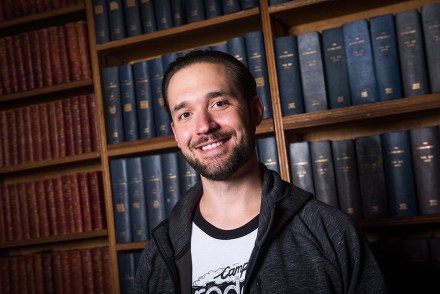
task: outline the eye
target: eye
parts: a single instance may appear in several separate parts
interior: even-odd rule
[[[218,108],[222,109],[226,107],[228,104],[228,102],[223,100],[218,101],[214,102],[213,106],[214,108]]]
[[[191,114],[188,112],[183,112],[183,113],[179,115],[179,119],[185,119],[189,118]]]

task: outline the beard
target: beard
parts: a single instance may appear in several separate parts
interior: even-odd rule
[[[215,180],[217,181],[226,180],[236,172],[250,159],[255,149],[255,139],[253,131],[254,130],[248,129],[244,134],[242,139],[238,142],[237,146],[233,149],[231,154],[226,158],[221,154],[209,159],[204,159],[209,163],[203,163],[198,159],[191,155],[182,153],[187,161],[201,176],[210,180]],[[236,131],[232,131],[230,132],[220,132],[214,133],[209,137],[203,138],[193,146],[207,141],[209,138],[214,139],[224,138],[228,136],[232,137],[236,137]]]

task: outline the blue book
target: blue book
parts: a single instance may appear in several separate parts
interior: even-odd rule
[[[210,46],[210,49],[213,51],[220,51],[225,53],[229,53],[228,52],[227,42],[223,42]]]
[[[110,36],[108,16],[107,5],[106,0],[93,0],[93,9],[94,21],[96,41],[97,44],[101,44],[111,41]]]
[[[401,80],[400,75],[400,69],[398,51],[397,38],[395,28],[394,16],[390,14],[373,17],[370,20],[370,30],[376,77],[377,81],[379,100],[389,100],[403,97]]]
[[[127,175],[127,163],[126,159],[117,159],[110,161],[111,180],[112,192],[113,205],[115,224],[115,231],[116,239],[117,243],[123,243],[132,242],[132,235],[131,220],[129,204],[128,186]]]
[[[174,26],[171,5],[170,0],[154,0],[154,4],[156,15],[157,28],[160,30],[171,28]]]
[[[342,27],[336,27],[322,31],[322,40],[326,81],[327,85],[328,101],[330,108],[332,109],[350,106],[351,102],[350,90],[347,66]]]
[[[350,84],[351,100],[353,105],[359,105],[379,101],[372,49],[371,45],[368,19],[363,19],[356,21],[347,23],[343,25],[344,42],[346,53],[348,71]]]
[[[303,96],[304,103],[306,112],[313,112],[322,111],[328,109],[327,94],[326,92],[324,68],[321,49],[321,42],[319,38],[319,34],[316,32],[309,32],[298,35],[298,48]]]
[[[248,68],[248,64],[247,59],[248,61],[247,54],[246,45],[244,37],[241,36],[230,39],[228,39],[227,42],[228,53],[236,58],[240,61]]]
[[[133,242],[139,242],[143,241],[148,240],[148,220],[145,189],[144,191],[143,175],[141,158],[139,157],[127,158],[127,180],[128,190],[129,206],[131,221],[132,234]]]
[[[356,138],[355,141],[356,156],[358,168],[359,181],[361,192],[363,215],[365,219],[374,218],[381,218],[389,216],[388,209],[388,203],[382,152],[380,135],[370,135]]]
[[[182,25],[186,23],[185,3],[185,0],[171,0],[171,7],[173,20],[173,24],[174,26],[178,26]]]
[[[177,154],[178,158],[179,174],[180,192],[182,198],[190,188],[195,185],[200,178],[199,174],[192,168],[183,156],[181,151],[180,150]]]
[[[313,177],[315,192],[315,198],[332,206],[337,208],[339,207],[337,190],[335,173],[333,161],[333,156],[330,141],[326,140],[316,141],[310,142],[310,154],[312,165]]]
[[[417,205],[417,199],[412,162],[411,145],[409,133],[408,131],[400,131],[396,132],[388,132],[381,135],[381,139],[387,188],[389,211],[390,216],[395,217],[414,216],[418,214]]]
[[[356,220],[363,218],[362,204],[359,181],[355,147],[353,139],[347,139],[345,140],[332,141],[332,151],[338,195],[339,204],[339,208]]]
[[[309,143],[307,140],[302,142],[288,143],[289,159],[289,169],[290,171],[291,183],[313,194],[315,193],[314,191],[313,174],[310,154]]]
[[[142,25],[141,21],[140,8],[138,1],[139,0],[123,0],[124,8],[124,12],[127,36],[129,37],[139,35],[143,33]]]
[[[109,144],[119,143],[124,141],[124,130],[123,121],[122,106],[120,94],[120,90],[118,74],[118,66],[108,67],[102,68],[102,80],[104,91],[104,96],[105,116],[106,120],[107,142]]]
[[[133,293],[135,292],[135,287],[134,283],[136,271],[134,253],[129,251],[121,251],[117,253],[118,255],[118,267],[120,286],[120,292],[124,294]]]
[[[264,105],[264,109],[263,118],[272,118],[272,105],[269,86],[268,73],[265,50],[264,46],[263,35],[261,31],[253,31],[245,34],[245,39],[247,54],[247,61],[248,67],[250,71],[253,75],[256,81],[257,89],[257,94],[261,99]]]
[[[221,0],[205,0],[204,2],[205,10],[205,14],[207,19],[208,19],[223,15],[222,4]]]
[[[434,93],[436,92],[440,92],[440,56],[439,52],[440,44],[440,3],[434,3],[427,5],[423,6],[421,11],[422,23],[423,30],[425,43],[426,57],[429,77],[430,87],[430,91]]]
[[[178,55],[178,53],[174,52],[170,52],[172,53],[167,53],[161,56],[162,59],[163,69],[165,73],[169,66],[169,65],[177,59]]]
[[[222,0],[223,14],[228,14],[240,11],[241,7],[240,6],[240,0]]]
[[[185,1],[186,11],[186,15],[187,21],[188,23],[192,23],[204,20],[206,19],[205,12],[204,1],[202,0],[194,0],[190,1]]]
[[[153,0],[142,0],[140,6],[140,10],[142,25],[142,29],[144,34],[153,32],[157,31],[157,24],[155,11],[154,4]]]
[[[259,3],[258,4],[258,0],[241,0],[240,5],[242,10],[249,9],[254,7],[258,7]]]
[[[275,57],[278,81],[280,99],[281,105],[282,115],[285,116],[304,113],[304,106],[302,94],[301,80],[299,64],[298,49],[297,38],[294,34],[282,37],[275,38]]]
[[[423,95],[429,93],[429,89],[427,69],[425,57],[425,48],[423,38],[423,34],[419,12],[416,10],[409,10],[395,15],[395,20],[401,72],[403,91],[404,97],[411,97]]]
[[[108,16],[110,28],[110,36],[112,41],[119,40],[127,37],[125,23],[124,13],[123,11],[122,0],[107,0],[108,4]]]
[[[270,6],[278,4],[285,3],[289,1],[292,1],[290,0],[269,0],[269,4]]]
[[[265,165],[270,169],[271,169],[280,173],[280,169],[278,156],[276,140],[275,137],[269,137],[265,138],[261,138],[257,140],[257,144],[258,156],[259,161]]]
[[[133,141],[139,139],[139,134],[137,120],[137,114],[134,82],[132,68],[133,67],[129,64],[118,66],[118,72],[120,87],[121,99],[123,114],[124,133],[125,141]]]
[[[172,209],[177,202],[180,198],[180,193],[179,170],[178,159],[177,152],[172,152],[170,153],[166,153],[161,155],[161,162],[163,178],[164,188],[164,192],[165,208],[167,217],[169,216]]]
[[[148,61],[141,61],[133,64],[133,71],[135,88],[136,98],[136,103],[138,118],[138,123],[139,135],[140,139],[152,138],[156,135],[155,130],[153,108],[153,100],[151,92],[148,65]]]
[[[145,192],[147,201],[147,210],[150,235],[152,230],[163,220],[166,218],[166,211],[164,197],[163,181],[161,163],[161,155],[150,155],[141,158],[142,162],[144,181]]]
[[[153,105],[155,121],[156,133],[157,136],[170,135],[172,132],[171,128],[171,124],[169,116],[165,107],[164,100],[162,94],[162,83],[164,71],[161,57],[157,57],[148,61],[149,65],[150,81],[152,95],[153,101]]]

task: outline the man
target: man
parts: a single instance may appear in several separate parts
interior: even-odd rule
[[[178,146],[187,160],[201,176],[201,182],[195,185],[176,205],[169,218],[153,230],[151,238],[140,259],[135,282],[137,293],[372,293],[386,293],[385,286],[380,270],[363,237],[358,231],[351,218],[340,211],[314,199],[312,195],[282,180],[279,175],[258,162],[255,150],[255,130],[262,120],[263,108],[261,100],[257,97],[255,80],[243,64],[228,54],[211,51],[195,51],[171,64],[163,79],[163,95],[171,116],[173,133]]]

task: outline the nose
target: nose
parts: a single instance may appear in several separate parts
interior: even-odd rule
[[[197,134],[206,134],[218,129],[219,126],[212,115],[208,112],[206,111],[202,111],[204,112],[200,112],[198,116],[197,115],[196,130]]]

